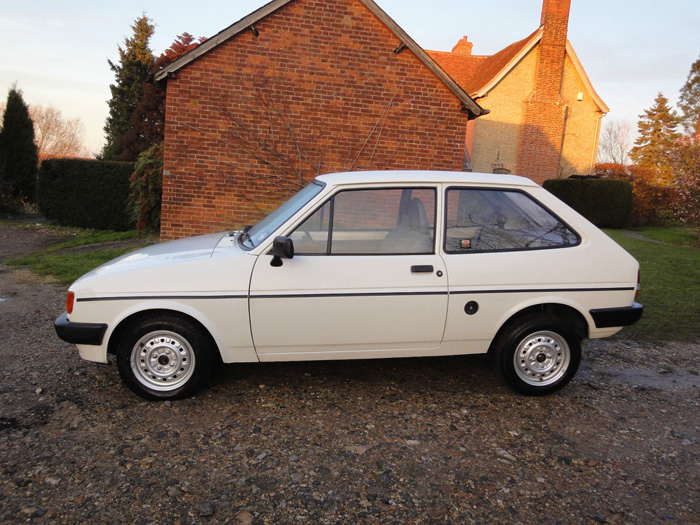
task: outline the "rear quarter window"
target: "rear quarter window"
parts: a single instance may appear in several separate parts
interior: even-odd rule
[[[447,190],[445,232],[445,252],[450,253],[468,253],[562,248],[577,245],[581,238],[566,224],[541,204],[524,192],[513,190],[478,189],[470,188],[451,188]]]

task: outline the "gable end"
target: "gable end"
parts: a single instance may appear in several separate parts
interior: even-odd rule
[[[467,113],[470,120],[489,112],[477,104],[462,87],[453,80],[405,31],[372,0],[361,0],[359,1],[398,38],[402,44],[393,51],[397,53],[402,50],[402,46],[409,49],[459,100],[463,111]],[[254,25],[261,20],[294,0],[274,0],[230,26],[204,42],[194,49],[158,72],[155,76],[155,81],[162,81],[176,74],[180,70],[231,38],[247,30],[251,30],[255,33]]]

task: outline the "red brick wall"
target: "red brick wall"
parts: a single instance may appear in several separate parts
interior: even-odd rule
[[[291,193],[301,180],[311,180],[316,174],[355,169],[423,169],[460,170],[467,116],[460,111],[460,101],[406,48],[397,55],[393,51],[400,42],[359,0],[296,0],[255,24],[259,37],[248,31],[237,35],[177,72],[176,78],[168,79],[165,142],[165,164],[161,234],[163,240],[232,228],[256,222]]]

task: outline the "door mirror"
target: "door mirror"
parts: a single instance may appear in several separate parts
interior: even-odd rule
[[[271,266],[282,266],[282,259],[292,259],[294,256],[294,248],[293,241],[287,237],[279,236],[274,239],[272,249],[270,253],[274,256],[271,262]]]

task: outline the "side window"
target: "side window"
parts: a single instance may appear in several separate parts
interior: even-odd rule
[[[326,254],[328,247],[331,206],[331,202],[329,200],[320,208],[305,220],[290,236],[294,244],[295,253],[300,254]]]
[[[448,189],[447,195],[445,251],[449,253],[461,253],[556,248],[578,244],[579,238],[571,229],[525,193],[515,191],[476,189]]]
[[[423,188],[400,188],[394,189],[349,190],[338,193],[301,224],[291,235],[297,254],[363,255],[384,254],[423,254],[434,253],[436,190]]]

